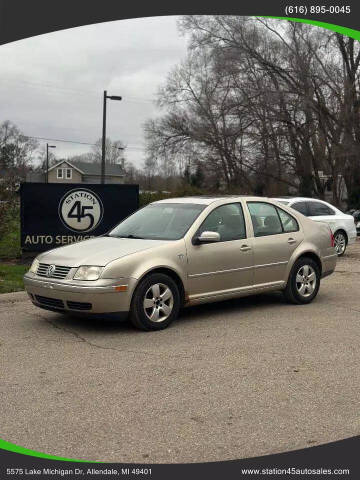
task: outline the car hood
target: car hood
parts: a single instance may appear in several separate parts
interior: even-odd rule
[[[87,240],[76,243],[51,250],[40,255],[37,259],[41,262],[64,266],[76,267],[83,265],[92,265],[103,266],[116,259],[141,251],[159,246],[169,242],[162,240],[157,240],[135,239],[108,237],[99,237]]]

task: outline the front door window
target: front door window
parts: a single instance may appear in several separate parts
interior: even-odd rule
[[[205,220],[199,229],[197,235],[199,235],[205,231],[211,231],[219,233],[221,242],[247,238],[246,237],[246,232],[244,216],[241,205],[238,203],[234,203],[221,206],[212,211]]]

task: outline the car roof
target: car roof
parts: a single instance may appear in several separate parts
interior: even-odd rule
[[[317,201],[328,204],[329,203],[325,201],[320,199],[308,197],[275,197],[277,198],[272,198],[272,200],[277,201],[281,200],[290,202],[297,201]]]
[[[233,200],[239,200],[243,199],[260,201],[267,200],[271,200],[269,201],[275,200],[265,197],[260,197],[241,195],[226,195],[222,196],[194,196],[173,198],[169,198],[153,202],[151,204],[162,203],[173,203],[196,204],[200,204],[209,205],[214,202],[220,201]]]

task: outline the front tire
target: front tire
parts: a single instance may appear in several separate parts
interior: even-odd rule
[[[135,291],[132,302],[130,316],[130,320],[135,327],[147,331],[164,329],[174,320],[177,318],[180,307],[180,296],[179,289],[176,283],[172,278],[165,274],[159,273],[155,273],[147,276],[141,281]]]
[[[347,239],[346,234],[342,231],[336,231],[334,235],[334,244],[336,252],[338,256],[338,257],[343,256],[346,250],[347,244]]]
[[[316,296],[320,286],[320,270],[317,264],[313,259],[306,257],[302,257],[296,261],[291,271],[286,288],[284,292],[285,297],[290,303],[297,304],[309,304]]]

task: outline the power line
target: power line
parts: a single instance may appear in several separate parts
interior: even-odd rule
[[[85,142],[80,141],[76,141],[60,139],[43,137],[32,136],[24,135],[28,138],[30,138],[38,140],[48,141],[66,143],[76,144],[83,145],[91,146],[95,146],[98,144]],[[134,145],[130,145],[125,147],[127,149],[143,150],[146,148],[145,147]]]
[[[54,84],[38,82],[19,80],[13,80],[7,79],[2,78],[1,81],[13,84],[27,85],[31,87],[35,87],[48,88],[57,90],[65,92],[70,92],[74,94],[85,95],[99,95],[99,92],[94,90],[82,90],[59,86]],[[125,96],[124,100],[132,102],[143,103],[154,103],[154,99],[150,99],[138,97],[136,97],[129,95],[131,96]]]
[[[26,135],[26,137],[39,140],[52,141],[54,141],[66,143],[78,144],[85,145],[94,146],[97,144],[84,142],[67,140],[62,139],[50,138],[43,137],[29,136]]]

